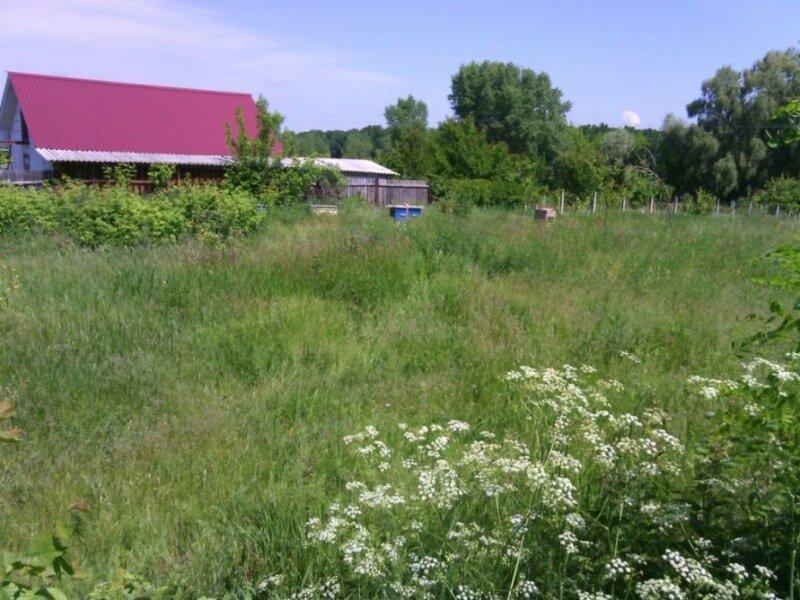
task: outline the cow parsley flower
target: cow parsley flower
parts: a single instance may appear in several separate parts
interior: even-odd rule
[[[606,577],[611,579],[622,576],[627,576],[632,574],[633,570],[630,564],[626,561],[620,558],[614,558],[605,565],[605,573]]]

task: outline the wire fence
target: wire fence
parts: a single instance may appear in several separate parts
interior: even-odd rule
[[[724,202],[718,200],[714,205],[701,207],[693,203],[683,202],[676,198],[666,201],[653,198],[645,202],[635,203],[628,199],[616,197],[612,198],[595,195],[583,199],[562,194],[553,198],[544,198],[539,202],[524,205],[526,210],[532,210],[544,208],[553,208],[557,214],[574,213],[595,214],[611,210],[656,215],[697,214],[739,216],[769,216],[782,219],[800,221],[800,206],[789,206],[746,199]]]

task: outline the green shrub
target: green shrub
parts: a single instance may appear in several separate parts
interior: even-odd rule
[[[106,243],[130,245],[151,241],[174,241],[186,235],[223,239],[252,232],[264,221],[265,215],[259,207],[255,198],[244,192],[207,185],[179,185],[149,196],[141,196],[120,185],[102,189],[68,181],[60,187],[37,190],[7,187],[0,188],[0,234],[16,234],[58,232],[90,247]]]
[[[134,164],[126,163],[115,163],[103,167],[104,178],[113,184],[120,187],[125,187],[136,177],[137,169]]]
[[[693,196],[688,196],[685,200],[684,205],[687,211],[693,214],[707,215],[712,213],[717,202],[717,198],[712,194],[700,187]]]
[[[532,200],[536,191],[524,184],[499,180],[475,179],[439,179],[432,182],[432,193],[436,199],[446,199],[450,197],[449,202],[462,204],[470,206],[486,207],[490,206],[519,207]]]
[[[777,205],[786,208],[795,208],[800,207],[800,179],[784,177],[771,179],[762,191],[756,194],[755,197],[757,202],[769,205]]]
[[[186,234],[226,238],[254,231],[265,218],[264,214],[259,208],[254,197],[240,190],[221,188],[210,185],[179,185],[156,197],[156,201],[165,206],[173,206],[181,212],[186,224]]]
[[[227,170],[223,187],[231,191],[245,192],[258,198],[259,203],[268,206],[287,206],[298,205],[306,201],[310,195],[336,195],[343,182],[340,170],[317,166],[312,161],[296,161],[290,166],[283,167],[279,160],[273,158],[265,159],[245,158],[238,161]]]
[[[437,208],[444,214],[448,214],[458,216],[464,216],[470,213],[472,206],[472,199],[466,195],[459,195],[450,189],[436,203]]]
[[[148,178],[153,184],[155,191],[166,189],[172,181],[176,171],[176,166],[172,164],[155,163],[150,165],[147,175]]]

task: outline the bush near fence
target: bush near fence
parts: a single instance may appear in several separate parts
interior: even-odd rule
[[[437,179],[432,182],[433,195],[437,200],[448,197],[457,198],[459,203],[470,206],[487,207],[487,206],[520,207],[535,202],[538,190],[527,184],[500,180],[474,179]]]
[[[211,185],[177,185],[165,191],[144,197],[120,185],[104,189],[76,183],[68,183],[62,187],[40,190],[12,187],[0,187],[0,234],[60,233],[88,246],[94,246],[105,243],[134,244],[148,241],[175,240],[189,235],[207,238],[226,238],[254,231],[265,217],[254,197],[244,192]]]

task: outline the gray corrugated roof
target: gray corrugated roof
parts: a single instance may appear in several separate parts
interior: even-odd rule
[[[36,148],[37,152],[48,161],[114,163],[124,162],[129,163],[161,163],[181,165],[202,165],[225,166],[231,164],[232,158],[228,156],[204,155],[191,155],[169,154],[125,152],[83,151],[75,150],[63,150]]]
[[[373,161],[365,159],[335,158],[313,158],[314,164],[327,167],[337,168],[344,173],[353,173],[368,174],[390,176],[397,176],[397,173]],[[290,166],[293,161],[306,161],[311,159],[303,157],[281,159],[284,166]]]

